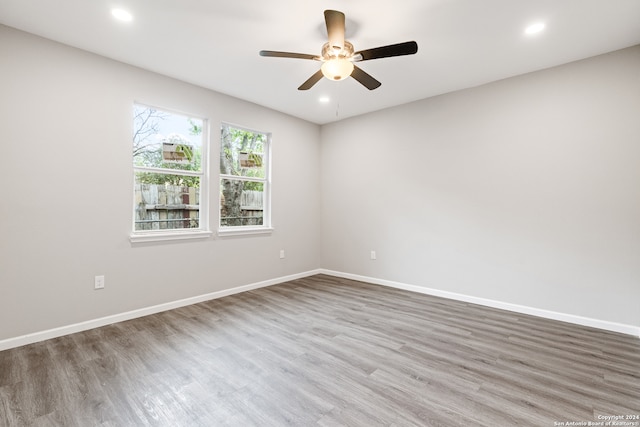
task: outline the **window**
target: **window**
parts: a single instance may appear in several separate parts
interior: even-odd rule
[[[134,181],[134,215],[132,241],[181,238],[187,235],[194,237],[204,237],[202,233],[208,230],[206,194],[206,165],[207,131],[206,120],[162,110],[152,107],[135,104],[133,112],[133,159]]]
[[[220,169],[220,234],[229,234],[250,232],[271,232],[270,215],[269,185],[270,167],[270,134],[231,126],[224,123],[221,128]]]

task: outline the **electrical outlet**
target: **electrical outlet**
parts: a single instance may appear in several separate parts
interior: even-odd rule
[[[98,275],[100,276],[95,276],[94,287],[94,289],[98,290],[99,289],[104,289],[105,285],[105,276],[103,275]]]
[[[282,249],[281,248],[280,253],[279,255],[280,259],[284,259],[285,257],[285,251],[286,250]]]
[[[377,258],[376,251],[373,251],[373,249],[370,253],[370,259],[372,260],[376,260]]]

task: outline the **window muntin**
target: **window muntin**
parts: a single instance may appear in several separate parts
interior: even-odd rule
[[[206,120],[135,103],[133,114],[134,131],[133,136],[134,204],[133,235],[145,233],[181,233],[207,230],[205,178],[207,129]]]
[[[220,231],[245,230],[262,230],[270,228],[269,191],[269,162],[270,134],[224,124],[221,128],[220,167]]]

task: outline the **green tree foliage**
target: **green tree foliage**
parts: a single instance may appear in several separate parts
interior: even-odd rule
[[[264,154],[264,147],[266,140],[265,134],[239,129],[224,125],[221,130],[221,141],[220,172],[224,175],[243,177],[256,177],[265,178],[265,168],[261,161],[256,163],[256,167],[243,167],[240,161],[241,153],[246,153],[249,157],[253,156],[262,158]],[[242,214],[240,200],[243,191],[263,191],[263,183],[232,179],[226,179],[221,179],[222,204],[221,215],[227,219],[227,226],[243,225],[240,218]]]
[[[202,153],[200,145],[193,147],[191,151],[192,159],[187,163],[173,163],[164,161],[162,154],[162,143],[170,143],[188,146],[192,146],[187,136],[177,133],[171,133],[159,139],[161,123],[169,119],[172,115],[148,107],[136,106],[134,113],[133,160],[135,165],[139,166],[178,170],[190,170],[197,171],[201,169]],[[169,185],[193,187],[200,187],[200,178],[175,174],[167,174],[151,172],[137,172],[137,182],[144,184]],[[185,126],[189,135],[196,136],[202,134],[202,125],[190,118],[185,118],[186,122]]]
[[[265,170],[261,162],[255,167],[242,167],[239,159],[240,153],[247,153],[250,157],[255,156],[261,159],[264,154],[264,145],[266,141],[266,136],[265,134],[238,129],[227,126],[223,126],[221,133],[221,141],[222,147],[220,161],[220,170],[222,174],[249,177],[257,177],[264,178]],[[244,182],[244,189],[249,190],[260,190],[253,182]]]

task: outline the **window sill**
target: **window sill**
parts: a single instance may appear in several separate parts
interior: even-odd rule
[[[233,236],[256,235],[261,235],[270,234],[274,231],[274,227],[227,227],[218,229],[218,236],[222,237]]]
[[[130,235],[130,243],[136,243],[157,242],[164,241],[191,240],[194,239],[205,239],[211,237],[213,233],[210,231],[205,231],[200,230],[196,231],[163,232],[157,232],[135,233]]]

